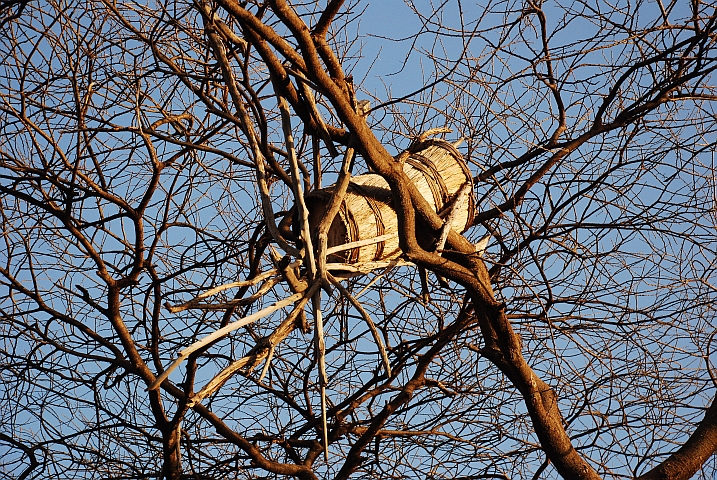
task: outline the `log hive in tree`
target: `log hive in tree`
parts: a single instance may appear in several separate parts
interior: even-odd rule
[[[454,230],[463,233],[472,223],[475,213],[472,175],[462,156],[453,144],[443,140],[434,139],[424,142],[425,148],[408,156],[404,164],[404,170],[430,205],[440,214],[445,214],[459,190],[466,184],[470,185],[468,199],[462,207],[453,226]],[[335,218],[328,233],[328,248],[397,232],[397,216],[392,206],[391,191],[386,181],[378,174],[370,173],[352,177],[339,212]],[[400,256],[398,236],[370,245],[352,249],[330,255],[327,261],[352,264],[366,262],[391,260]],[[306,199],[311,230],[315,234],[333,191],[333,186],[307,193]],[[417,232],[418,242],[425,246],[429,245],[434,239],[422,232]]]

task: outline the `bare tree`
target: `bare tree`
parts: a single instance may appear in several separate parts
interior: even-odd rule
[[[0,192],[1,196],[0,301],[0,446],[2,473],[10,478],[206,479],[261,478],[618,478],[667,479],[714,478],[717,418],[714,354],[717,251],[716,109],[717,5],[704,2],[550,2],[427,3],[312,2],[205,0],[150,3],[108,0],[91,2],[0,2]],[[329,237],[361,175],[369,173],[384,183],[397,226],[346,250]],[[407,171],[408,161],[432,145],[457,154],[471,169],[466,188],[432,204]],[[372,31],[376,14],[404,23],[400,30]],[[465,233],[450,217],[466,205],[475,205]],[[388,67],[376,60],[379,47],[406,56]],[[367,260],[354,256],[371,248],[377,254]],[[400,249],[388,255],[390,240]]]

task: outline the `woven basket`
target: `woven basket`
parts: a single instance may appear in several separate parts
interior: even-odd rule
[[[398,225],[396,213],[392,206],[391,191],[386,181],[379,174],[364,174],[351,179],[342,205],[328,233],[328,248],[397,232]],[[404,164],[404,171],[430,205],[439,214],[465,183],[471,186],[468,201],[458,216],[461,234],[471,225],[475,214],[475,201],[472,192],[472,175],[462,156],[451,143],[441,140],[432,140],[427,148],[418,153],[411,154]],[[349,264],[396,259],[401,254],[397,236],[381,242],[329,255],[328,261]],[[333,186],[309,193],[306,197],[311,231],[316,231],[332,194]],[[418,240],[423,244],[430,243],[433,239],[419,233]]]

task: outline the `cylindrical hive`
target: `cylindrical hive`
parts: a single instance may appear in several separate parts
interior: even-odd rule
[[[328,248],[353,242],[373,238],[390,233],[397,233],[397,216],[393,208],[390,189],[386,181],[378,174],[365,174],[352,178],[340,209],[328,233]],[[462,156],[451,143],[440,140],[433,140],[428,147],[418,153],[411,154],[404,164],[404,170],[419,191],[436,212],[440,213],[466,183],[471,186],[469,198],[458,216],[460,228],[453,226],[462,233],[470,226],[474,217],[475,207],[472,185],[472,175]],[[336,253],[328,258],[328,262],[355,263],[395,259],[401,254],[397,236],[381,242]],[[309,193],[306,197],[311,231],[315,233],[328,204],[333,190],[333,186]]]

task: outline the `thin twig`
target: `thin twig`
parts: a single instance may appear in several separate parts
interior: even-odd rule
[[[388,378],[391,376],[391,370],[390,363],[387,352],[376,327],[369,314],[353,295],[335,278],[329,274],[329,279],[331,282],[340,292],[358,311],[368,326],[376,343],[381,355]]]
[[[300,252],[289,244],[281,235],[277,227],[271,203],[271,199],[266,179],[265,160],[260,148],[251,119],[245,107],[225,51],[222,40],[212,28],[206,28],[207,35],[221,69],[232,100],[237,110],[242,125],[242,129],[251,147],[257,174],[257,179],[265,222],[272,237],[283,250],[295,257],[300,257]]]
[[[381,278],[387,274],[394,266],[398,265],[399,261],[396,259],[390,264],[384,268],[383,272],[380,273],[374,276],[371,280],[359,293],[354,296],[354,298],[358,299],[372,286]]]
[[[324,142],[329,153],[333,158],[337,157],[339,153],[334,146],[322,115],[319,111],[316,104],[315,98],[305,78],[305,77],[297,75],[299,87],[309,107],[310,112],[317,125],[319,134]]]

